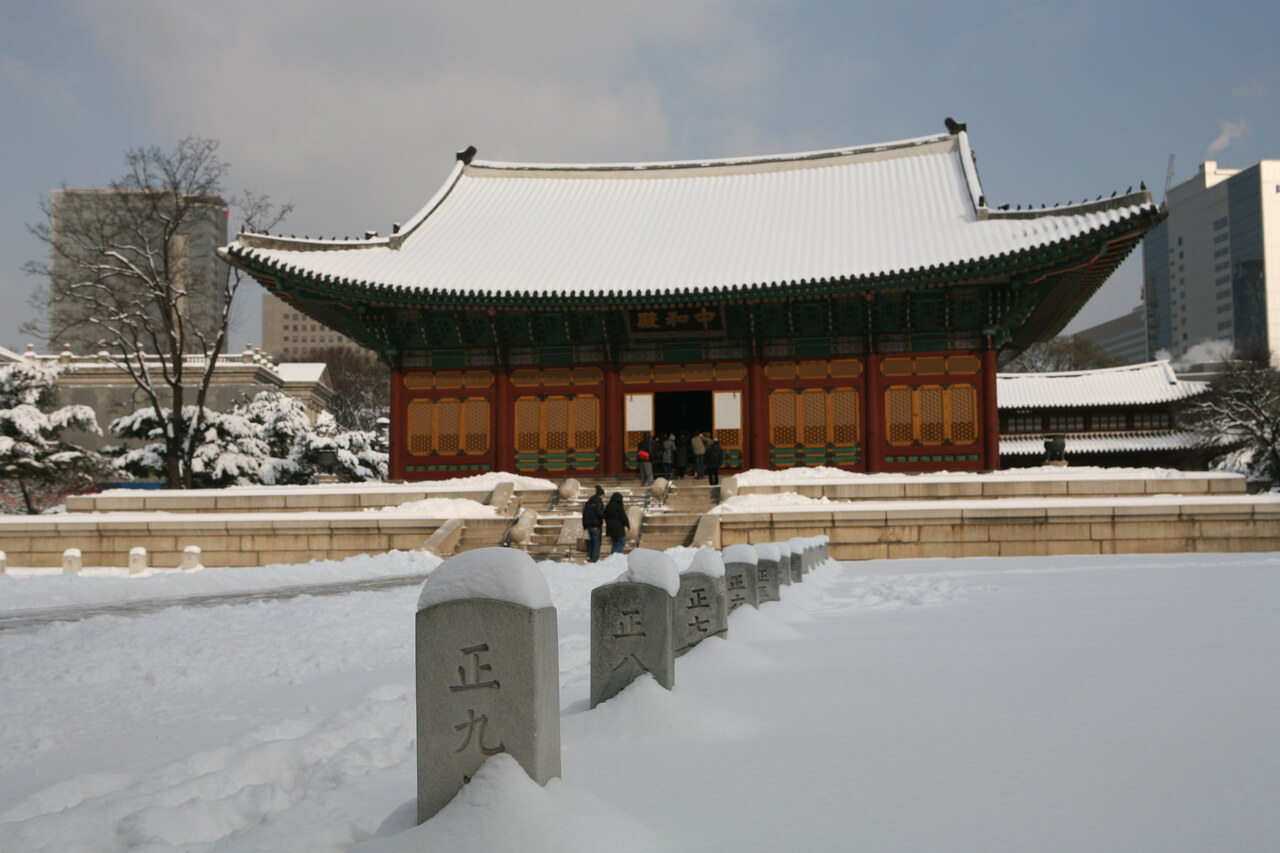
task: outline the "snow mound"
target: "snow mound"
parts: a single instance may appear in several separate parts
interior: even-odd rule
[[[725,573],[725,563],[720,554],[715,549],[703,547],[697,551],[685,572],[698,573],[713,577],[723,577]]]
[[[784,507],[841,504],[848,504],[848,501],[834,501],[824,497],[814,498],[791,492],[773,494],[737,494],[708,511],[712,513],[751,512],[761,510],[774,510]]]
[[[604,802],[575,789],[555,778],[543,788],[531,780],[512,756],[503,754],[492,756],[449,804],[426,823],[394,836],[373,840],[350,849],[350,853],[421,853],[425,851],[449,851],[453,853],[488,853],[492,851],[521,851],[525,853],[601,850],[620,853],[673,850],[672,844],[650,828]]]
[[[442,518],[492,518],[498,515],[495,508],[470,499],[428,498],[380,508],[372,508],[368,511],[377,511],[402,515],[410,515],[433,519]]]
[[[500,547],[476,549],[451,557],[439,566],[424,582],[417,606],[419,611],[446,601],[469,599],[486,599],[503,601],[535,609],[553,606],[546,580],[531,557],[522,551]]]
[[[782,552],[778,543],[761,543],[754,546],[759,560],[768,560],[777,561],[781,559]]]
[[[747,544],[734,544],[724,549],[722,556],[724,563],[748,563],[754,565],[758,563],[759,555],[755,547]]]
[[[664,589],[673,597],[679,593],[679,575],[675,563],[668,554],[650,549],[637,548],[628,555],[628,570],[619,580],[649,584]]]

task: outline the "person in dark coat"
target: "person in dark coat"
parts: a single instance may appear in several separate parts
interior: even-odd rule
[[[652,485],[654,479],[653,474],[653,458],[657,447],[655,442],[648,433],[644,433],[637,449],[637,454],[640,482],[641,487]]]
[[[718,439],[713,439],[706,450],[704,458],[704,463],[707,474],[709,485],[719,485],[719,469],[723,460],[723,452],[720,446]]]
[[[604,509],[604,516],[605,531],[611,541],[611,554],[618,554],[624,551],[626,543],[626,534],[629,527],[629,520],[623,503],[622,494],[614,491]]]
[[[666,438],[661,441],[661,475],[669,480],[671,479],[675,456],[676,449],[675,436],[669,433]]]
[[[676,438],[675,465],[674,478],[683,478],[689,465],[690,455],[690,439],[688,433],[681,431]]]
[[[587,557],[588,561],[593,563],[599,560],[602,540],[602,527],[605,516],[605,509],[602,498],[604,491],[602,487],[597,485],[594,493],[584,505],[582,513],[582,525],[588,539],[588,548]]]

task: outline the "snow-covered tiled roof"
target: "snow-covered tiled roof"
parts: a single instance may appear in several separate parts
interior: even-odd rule
[[[769,157],[689,162],[592,165],[514,164],[473,160],[471,151],[462,154],[447,181],[426,206],[393,235],[363,239],[314,240],[243,234],[225,250],[231,258],[270,270],[289,270],[316,280],[354,286],[502,298],[548,295],[650,295],[879,277],[973,262],[1066,241],[1154,211],[1147,192],[1033,212],[992,209],[984,197],[965,131],[877,145]]]
[[[997,376],[997,400],[999,409],[1032,409],[1119,405],[1137,405],[1173,402],[1200,394],[1207,389],[1208,383],[1179,380],[1167,360],[1146,363],[1101,369],[1043,373],[1002,373]]]
[[[1149,432],[1119,432],[1069,433],[1065,435],[1065,451],[1067,455],[1091,453],[1110,453],[1163,450],[1182,450],[1198,446],[1198,438],[1191,433],[1174,430],[1164,430]],[[1013,435],[1000,437],[1000,455],[1005,456],[1044,456],[1046,435]]]
[[[276,371],[283,381],[287,383],[297,382],[301,383],[318,382],[323,379],[328,368],[327,364],[323,362],[282,362],[276,366]]]

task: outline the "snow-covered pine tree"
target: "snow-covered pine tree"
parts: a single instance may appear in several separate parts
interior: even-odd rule
[[[194,487],[207,488],[254,484],[275,485],[315,483],[318,467],[318,451],[327,446],[337,450],[339,478],[345,481],[376,480],[386,476],[387,455],[374,449],[374,433],[339,431],[333,428],[333,418],[325,413],[314,427],[302,402],[283,392],[264,391],[225,414],[206,410],[198,420],[204,425],[193,437],[192,476]],[[115,466],[135,477],[161,479],[165,472],[163,432],[171,418],[157,419],[149,406],[111,422],[112,434],[145,442],[142,446],[113,450]],[[195,412],[189,412],[186,419],[193,423]]]
[[[81,404],[51,409],[58,367],[38,363],[20,362],[0,367],[0,480],[15,485],[21,495],[26,512],[34,514],[48,508],[32,488],[36,486],[69,486],[79,481],[90,481],[105,470],[105,465],[100,455],[76,445],[62,438],[63,431],[73,428],[100,434],[93,410]],[[54,494],[60,494],[64,489],[55,489]]]
[[[1240,355],[1226,363],[1226,370],[1213,381],[1209,391],[1188,406],[1183,418],[1199,435],[1206,446],[1240,445],[1218,461],[1215,467],[1245,473],[1250,481],[1271,488],[1280,487],[1280,372],[1272,365],[1269,352],[1265,348]]]

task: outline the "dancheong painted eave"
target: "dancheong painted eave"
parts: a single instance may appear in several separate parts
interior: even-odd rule
[[[520,304],[530,300],[563,300],[565,304],[644,299],[768,296],[888,287],[939,286],[997,274],[1010,263],[1039,265],[1041,258],[1097,238],[1099,246],[1115,236],[1139,236],[1161,216],[1146,191],[1049,209],[1010,211],[991,207],[984,196],[966,131],[897,142],[800,154],[709,161],[589,165],[497,163],[461,155],[445,184],[396,234],[356,240],[318,240],[242,233],[223,255],[263,280],[278,276],[363,293],[365,299],[390,303]]]

